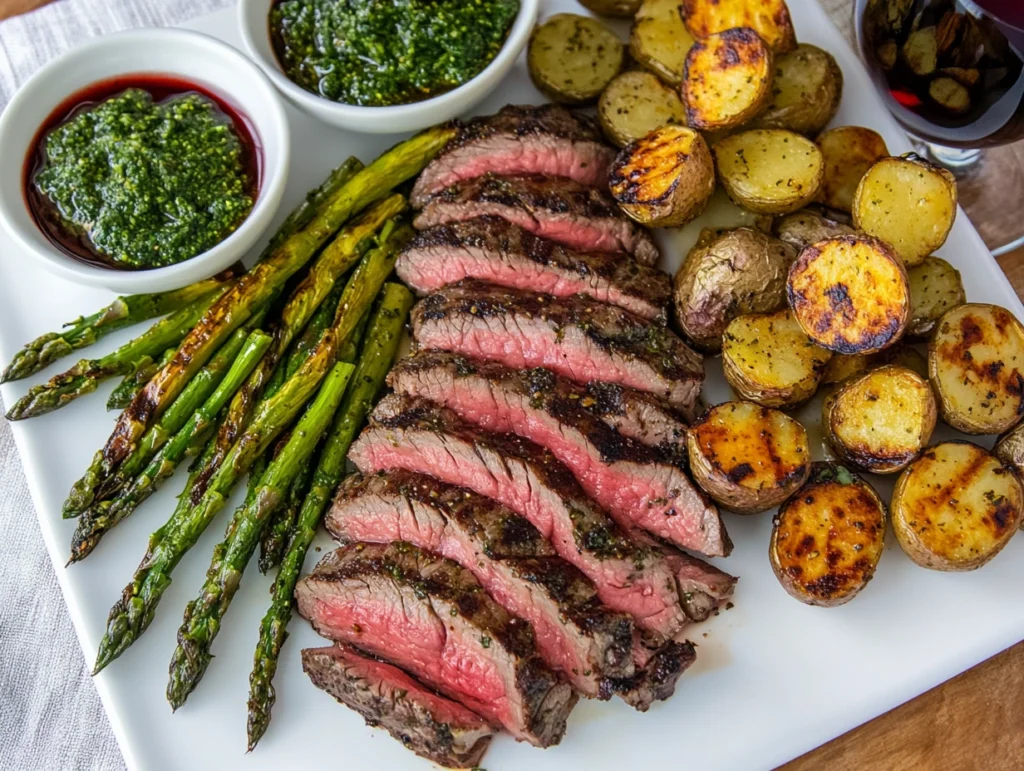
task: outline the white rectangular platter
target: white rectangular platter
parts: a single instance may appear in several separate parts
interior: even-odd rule
[[[621,702],[582,702],[573,714],[563,743],[545,752],[499,737],[484,760],[489,771],[646,768],[753,769],[774,767],[905,701],[1024,638],[1024,537],[1017,537],[991,565],[971,574],[933,573],[912,565],[890,534],[875,580],[853,603],[836,609],[809,608],[789,598],[772,575],[767,555],[771,515],[744,518],[724,515],[737,548],[721,566],[740,577],[734,608],[693,629],[699,660],[682,678],[675,698],[640,715]],[[302,620],[293,620],[276,682],[278,699],[270,729],[254,753],[244,755],[247,682],[259,621],[267,606],[269,582],[251,565],[213,649],[217,657],[188,704],[173,716],[164,698],[167,668],[184,605],[198,590],[213,546],[220,538],[230,506],[178,568],[151,629],[123,657],[94,679],[129,767],[137,769],[236,769],[266,771],[306,767],[359,769],[425,769],[430,766],[313,687],[301,672],[299,649],[323,643]],[[86,658],[92,664],[108,611],[143,554],[147,535],[168,516],[183,478],[178,477],[106,539],[90,560],[64,569],[74,523],[60,519],[61,501],[110,431],[115,416],[102,410],[109,386],[59,412],[13,426],[42,530]],[[4,234],[0,239],[0,359],[7,361],[21,343],[108,302],[110,295],[71,284],[37,271]],[[799,39],[832,51],[845,73],[845,93],[835,124],[865,124],[879,130],[895,154],[909,149],[908,140],[886,112],[861,64],[815,0],[789,0]],[[281,216],[347,155],[356,155],[367,162],[397,139],[341,133],[289,108],[293,142],[293,166]],[[1024,318],[1019,300],[962,211],[941,254],[962,271],[969,299],[1003,305]],[[683,231],[665,236],[666,269],[675,271],[702,224],[735,224],[727,206],[717,206]],[[491,113],[506,103],[540,102],[522,63],[479,110]],[[230,9],[187,25],[241,47]],[[716,361],[709,361],[708,403],[730,398]],[[7,406],[43,376],[1,388]],[[546,2],[542,14],[583,9],[570,0]],[[104,353],[130,337],[127,331],[97,346]],[[816,403],[801,415],[807,424],[817,424]],[[888,501],[891,481],[877,486]],[[820,437],[813,444],[816,458],[822,458]],[[311,550],[307,570],[322,555]]]

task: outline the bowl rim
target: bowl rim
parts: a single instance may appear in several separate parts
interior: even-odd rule
[[[285,190],[290,162],[290,128],[281,97],[261,68],[235,47],[207,34],[186,29],[153,27],[126,30],[85,40],[44,65],[22,84],[0,115],[0,143],[18,165],[17,201],[0,189],[0,221],[8,234],[42,267],[65,278],[120,291],[158,291],[182,286],[208,277],[241,260],[258,239],[273,218]],[[249,113],[228,84],[185,74],[172,67],[161,68],[158,73],[194,80],[240,109],[249,121],[252,134],[264,153],[259,191],[250,213],[232,233],[209,249],[179,263],[158,268],[125,270],[86,263],[71,257],[52,245],[27,210],[24,194],[23,165],[31,146],[18,147],[12,152],[10,135],[18,126],[30,100],[42,99],[45,104],[41,111],[48,116],[67,98],[91,85],[59,90],[40,88],[40,84],[55,77],[81,57],[109,49],[148,43],[191,48],[220,59],[236,76],[246,78],[253,94],[246,101],[260,101],[268,113],[259,119]],[[157,73],[156,69],[141,67],[113,67],[109,73],[90,82],[127,75]],[[25,208],[32,228],[30,233],[15,209]],[[265,151],[272,136],[275,144],[273,156]],[[34,121],[31,143],[37,135],[41,123]],[[37,238],[47,241],[48,248],[43,248]]]
[[[540,0],[519,0],[519,11],[500,50],[483,70],[460,86],[428,99],[406,104],[383,106],[365,106],[336,102],[308,91],[289,79],[281,68],[274,51],[268,22],[263,24],[265,39],[272,53],[270,61],[263,55],[257,43],[247,10],[256,5],[273,5],[277,0],[238,0],[237,11],[241,35],[247,52],[280,90],[292,100],[314,110],[326,110],[340,118],[353,119],[374,117],[383,120],[390,118],[397,120],[431,111],[441,112],[446,106],[458,104],[465,95],[502,68],[505,63],[519,56],[533,30],[540,9]]]

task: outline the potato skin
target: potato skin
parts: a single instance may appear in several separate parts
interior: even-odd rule
[[[703,230],[697,243],[687,256],[674,279],[673,292],[675,315],[681,329],[697,348],[712,353],[721,350],[723,332],[732,319],[745,313],[763,313],[777,310],[785,306],[785,284],[789,266],[797,253],[781,242],[754,229],[744,227],[726,231]]]
[[[616,18],[632,18],[640,7],[642,0],[579,0],[581,5],[598,15]]]
[[[624,63],[625,48],[615,33],[593,17],[564,13],[555,15],[535,27],[529,41],[527,55],[528,72],[535,86],[552,101],[571,106],[581,106],[595,102],[603,90],[621,70]]]
[[[820,241],[837,236],[846,235],[854,235],[855,231],[851,227],[817,212],[807,209],[802,209],[781,217],[774,223],[773,227],[776,237],[795,248],[798,253],[807,247]]]
[[[688,125],[704,130],[717,130],[733,128],[748,122],[766,107],[772,94],[773,62],[771,49],[753,30],[746,28],[726,30],[709,36],[693,45],[687,54],[681,91],[686,107]]]
[[[664,126],[629,144],[618,154],[609,172],[609,187],[611,194],[625,214],[635,221],[653,227],[674,227],[683,225],[700,214],[714,191],[715,181],[712,158],[704,138],[695,130],[680,126]]]
[[[779,55],[794,50],[797,44],[792,20],[784,0],[683,0],[681,10],[682,16],[687,28],[696,39],[703,39],[713,34],[732,28],[747,27],[753,29]]]
[[[1016,474],[984,449],[967,441],[942,442],[930,448],[900,475],[894,490],[891,506],[894,532],[901,547],[910,559],[922,567],[943,571],[966,571],[979,568],[998,554],[1020,526],[1024,512],[1024,491]]]
[[[683,23],[680,13],[678,0],[644,0],[637,12],[630,34],[629,49],[632,58],[667,84],[674,87],[678,86],[682,80],[686,57],[694,39]]]
[[[817,243],[803,250],[791,267],[787,287],[789,304],[804,331],[818,344],[837,353],[866,354],[880,350],[897,341],[905,331],[910,311],[910,291],[906,271],[901,261],[887,244],[877,239],[864,236],[840,236]]]
[[[1018,477],[1024,480],[1024,423],[1018,425],[999,437],[992,451],[995,456],[1005,465],[1014,470]],[[1024,529],[1024,523],[1020,526]]]
[[[850,602],[872,579],[883,550],[886,527],[886,513],[884,503],[868,483],[842,465],[818,462],[813,464],[808,482],[784,503],[774,519],[769,548],[769,557],[774,573],[785,590],[796,599],[813,606],[834,607]]]
[[[920,264],[907,271],[911,289],[911,315],[906,334],[916,337],[927,337],[934,329],[938,321],[945,312],[966,302],[966,297],[960,273],[946,261],[936,256],[929,256]]]
[[[841,126],[826,131],[818,136],[816,142],[824,157],[824,179],[818,199],[827,206],[845,212],[851,211],[857,186],[864,175],[873,164],[889,155],[885,140],[876,132],[867,128],[856,126]]]
[[[1019,422],[1024,411],[1024,326],[1005,308],[988,304],[968,303],[948,311],[939,321],[934,335],[929,345],[929,375],[938,399],[940,416],[951,426],[967,434],[998,434],[1008,430]]]
[[[724,137],[711,145],[719,180],[731,199],[741,207],[760,214],[786,214],[802,208],[813,201],[818,194],[823,176],[823,161],[817,146],[799,134],[778,129],[754,129]]]
[[[620,148],[665,125],[686,125],[685,108],[676,91],[667,86],[652,73],[641,70],[634,70],[621,73],[603,91],[598,103],[598,119],[604,134],[611,142]]]
[[[841,100],[843,85],[842,71],[831,54],[811,44],[799,44],[795,50],[777,57],[775,61],[772,93],[763,111],[751,124],[751,128],[779,128],[814,137],[825,128],[837,112]]]
[[[811,456],[806,430],[797,421],[781,412],[752,403],[739,401],[724,403],[711,408],[692,425],[686,436],[691,472],[698,485],[721,505],[739,514],[757,514],[779,505],[806,481],[811,469]]]
[[[937,418],[936,403],[928,381],[911,370],[888,364],[848,380],[824,401],[822,415],[822,427],[827,442],[841,460],[859,469],[880,474],[896,473],[909,465],[926,446],[934,430]]]

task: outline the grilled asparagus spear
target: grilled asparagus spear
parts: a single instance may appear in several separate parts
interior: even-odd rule
[[[134,364],[131,371],[127,374],[119,385],[111,392],[106,405],[108,411],[123,410],[159,369],[166,365],[176,351],[176,347],[166,349],[157,359],[147,355]]]

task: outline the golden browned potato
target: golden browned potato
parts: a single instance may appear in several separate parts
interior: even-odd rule
[[[694,39],[683,23],[680,13],[681,0],[644,0],[637,13],[630,33],[629,48],[631,56],[642,66],[656,75],[671,86],[678,86],[682,80],[686,57]]]
[[[898,158],[885,158],[875,163],[863,176],[856,189],[852,209],[854,224],[857,228],[890,244],[909,267],[917,265],[944,243],[955,219],[957,206],[957,192],[955,179],[950,172],[909,154]]]
[[[785,285],[789,266],[796,255],[795,251],[778,240],[754,229],[742,227],[729,230],[703,230],[697,243],[687,256],[675,277],[673,297],[676,318],[682,330],[696,347],[707,352],[716,352],[721,349],[723,332],[730,321],[742,314],[772,312],[785,306]]]
[[[580,0],[581,5],[599,15],[617,18],[632,18],[640,8],[641,4],[641,0]]]
[[[800,423],[780,411],[743,401],[732,401],[713,407],[694,423],[687,435],[688,456],[693,477],[700,487],[716,501],[732,511],[743,514],[759,513],[779,505],[805,482],[810,472],[811,456],[806,431]]]
[[[608,86],[601,95],[598,105],[598,119],[604,134],[615,145],[622,147],[645,136],[656,129],[669,125],[686,125],[685,108],[677,92],[666,85],[650,72],[635,70],[620,74]]]
[[[911,346],[901,342],[873,354],[862,355],[854,354],[834,354],[826,366],[820,385],[830,385],[840,383],[878,367],[893,365],[908,369],[927,381],[928,377],[928,367],[927,360],[921,353]]]
[[[911,316],[907,329],[907,334],[919,337],[929,336],[938,320],[944,313],[966,301],[965,292],[960,273],[946,261],[936,256],[929,256],[920,264],[907,270],[910,286],[912,303]]]
[[[665,126],[626,146],[615,159],[609,172],[609,189],[622,211],[637,222],[654,227],[676,227],[692,220],[703,210],[715,187],[713,161],[705,140],[696,130],[680,126]]]
[[[1024,507],[1024,491],[1017,476],[994,456],[976,445],[966,442],[944,442],[927,449],[899,478],[893,493],[891,508],[894,532],[901,547],[910,559],[922,567],[945,571],[963,571],[976,569],[990,561],[1006,544],[1021,524]]]
[[[728,129],[745,124],[765,108],[771,95],[773,65],[771,52],[767,45],[752,29],[728,29],[693,44],[687,56],[681,90],[686,107],[688,125],[706,130]]]
[[[799,252],[808,246],[823,240],[837,236],[855,234],[853,228],[817,212],[806,209],[802,209],[778,218],[774,224],[774,232],[779,239],[793,247]]]
[[[772,92],[767,107],[751,124],[751,128],[780,128],[811,136],[818,134],[831,120],[838,109],[842,93],[843,81],[842,71],[831,54],[813,45],[801,44],[795,50],[775,58]]]
[[[857,186],[864,175],[873,164],[889,155],[884,139],[874,130],[857,126],[840,126],[824,132],[818,136],[816,142],[824,157],[824,179],[819,197],[820,201],[829,207],[846,212],[851,211]]]
[[[784,309],[771,314],[750,314],[738,317],[730,322],[723,334],[722,353],[723,372],[730,385],[742,397],[768,407],[795,407],[808,399],[815,393],[825,366],[831,356],[831,352],[815,344],[802,330],[790,310]]]
[[[528,43],[527,66],[533,83],[543,94],[553,101],[569,105],[582,105],[594,102],[623,67],[625,51],[623,45],[616,34],[599,21],[591,17],[572,14],[556,14],[535,28]]]
[[[969,303],[954,308],[941,317],[929,346],[928,358],[929,374],[939,402],[940,416],[952,427],[969,434],[997,434],[1006,431],[1019,421],[1024,410],[1024,327],[1007,309],[994,305]]]
[[[935,400],[927,380],[906,368],[890,365],[874,369],[846,382],[824,401],[822,417],[822,425],[826,440],[841,460],[863,470],[881,474],[894,473],[906,467],[926,446],[934,430],[937,417]]]
[[[741,132],[724,138],[711,146],[718,176],[729,197],[739,205],[753,212],[765,214],[785,214],[804,207],[814,199],[820,188],[823,176],[822,155],[814,143],[800,135],[780,129],[759,129]]]
[[[783,0],[682,0],[682,15],[687,28],[695,38],[702,39],[728,29],[744,27],[753,29],[776,53],[781,54],[794,50],[797,44],[795,32],[787,5]]]
[[[827,463],[814,463],[807,483],[783,504],[774,520],[769,549],[769,556],[773,571],[785,590],[793,597],[809,605],[832,607],[846,603],[862,590],[872,578],[883,550],[886,527],[885,505],[868,483],[842,465]]]

